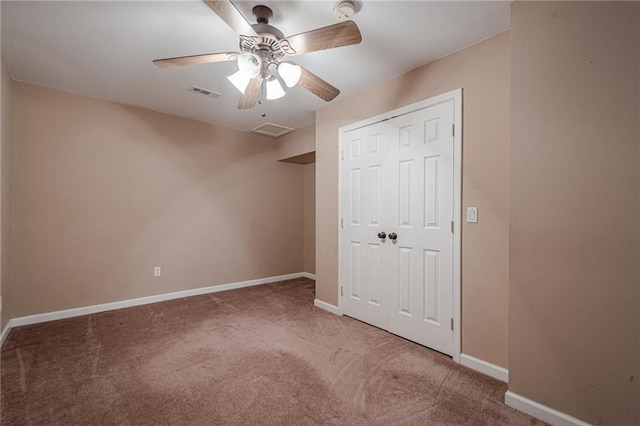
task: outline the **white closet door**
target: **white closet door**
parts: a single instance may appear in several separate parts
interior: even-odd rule
[[[391,224],[389,210],[385,204],[390,188],[388,173],[391,152],[395,145],[390,139],[393,135],[389,130],[389,126],[383,122],[351,131],[345,134],[343,138],[342,183],[341,187],[342,207],[342,224],[341,271],[342,295],[341,306],[348,315],[386,330],[389,310],[388,297],[389,279],[384,245],[386,240],[377,236]]]
[[[396,188],[384,197],[395,208],[390,212],[394,226],[391,232],[397,233],[397,239],[393,243],[393,254],[389,257],[390,281],[390,313],[387,330],[446,354],[453,354],[453,332],[451,328],[453,305],[453,236],[452,229],[454,197],[453,166],[454,143],[452,133],[452,125],[454,117],[454,101],[449,101],[389,120],[395,129],[398,155],[388,169]]]
[[[450,327],[453,307],[453,235],[451,228],[454,201],[453,164],[454,143],[451,128],[454,118],[454,104],[453,100],[344,133],[342,138],[341,185],[340,191],[342,210],[340,283],[342,287],[341,310],[348,315],[447,354],[453,353],[453,333]],[[387,238],[378,238],[379,232],[384,232]]]

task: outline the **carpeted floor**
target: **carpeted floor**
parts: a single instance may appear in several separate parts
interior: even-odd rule
[[[313,307],[314,281],[303,279],[181,299],[13,329],[1,351],[1,425],[228,425],[237,424],[292,425],[309,424],[532,425],[542,423],[508,407],[502,402],[507,385],[454,363],[450,358],[350,318],[337,316]]]

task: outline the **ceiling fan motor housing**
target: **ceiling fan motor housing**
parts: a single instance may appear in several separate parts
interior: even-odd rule
[[[258,35],[258,37],[244,36],[240,36],[240,48],[242,52],[255,53],[265,61],[277,64],[285,55],[279,41],[285,38],[283,33],[275,27],[269,24],[269,20],[273,17],[273,13],[271,9],[266,6],[258,5],[253,8],[253,12],[256,17],[257,23],[250,25]]]
[[[280,44],[280,40],[284,38],[281,32],[276,28],[267,24],[253,24],[252,26],[258,35],[259,37],[241,36],[240,41],[240,48],[243,52],[254,53],[258,54],[258,50],[266,50],[272,55],[274,60],[280,60],[285,55]]]

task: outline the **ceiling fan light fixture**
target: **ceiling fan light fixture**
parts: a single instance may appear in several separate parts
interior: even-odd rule
[[[287,87],[291,88],[295,86],[299,82],[301,77],[302,71],[301,67],[290,62],[281,62],[278,66],[278,72],[285,83]]]
[[[286,93],[282,87],[280,83],[275,77],[271,76],[266,82],[266,96],[267,100],[275,100],[285,96]]]
[[[243,95],[245,91],[251,79],[251,78],[244,73],[240,70],[226,78],[240,91]]]
[[[246,52],[239,55],[237,60],[239,71],[246,75],[249,79],[257,77],[259,75],[261,67],[261,60],[259,56],[255,54]]]

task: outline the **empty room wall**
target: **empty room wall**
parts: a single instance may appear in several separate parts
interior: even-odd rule
[[[14,83],[14,186],[12,312],[14,317],[195,288],[299,272],[303,269],[303,169],[298,165],[278,162],[275,140],[255,134],[233,130],[146,110],[98,100],[22,83]],[[162,277],[153,278],[153,266],[162,266]]]
[[[315,274],[315,247],[316,243],[315,230],[315,195],[316,191],[315,187],[316,183],[315,174],[316,170],[315,163],[302,166],[304,169],[304,272]]]
[[[515,393],[593,424],[612,425],[630,425],[639,423],[639,309],[638,297],[639,213],[639,39],[639,2],[513,2],[512,8],[512,115],[510,281],[509,390]]]
[[[313,163],[315,156],[315,123],[292,131],[278,138],[277,157],[279,161],[294,162],[292,163],[302,164],[304,179],[304,241],[303,268],[304,272],[315,274],[315,254],[316,250],[315,229],[315,164]]]
[[[11,163],[12,127],[13,81],[10,72],[3,57],[0,57],[1,97],[1,111],[0,176],[0,288],[0,296],[2,300],[2,309],[0,321],[0,330],[4,329],[10,318],[10,269],[11,213]]]
[[[509,184],[509,109],[510,67],[509,33],[502,33],[432,63],[368,89],[355,96],[338,99],[316,113],[316,177],[318,181],[316,199],[317,252],[316,257],[317,298],[333,305],[338,305],[338,132],[340,127],[437,95],[459,88],[463,88],[463,164],[462,205],[479,207],[479,224],[462,224],[462,349],[464,353],[503,367],[507,367],[508,302]]]
[[[283,160],[311,153],[315,151],[315,124],[311,124],[290,132],[278,138],[278,148],[277,150],[278,160]]]

